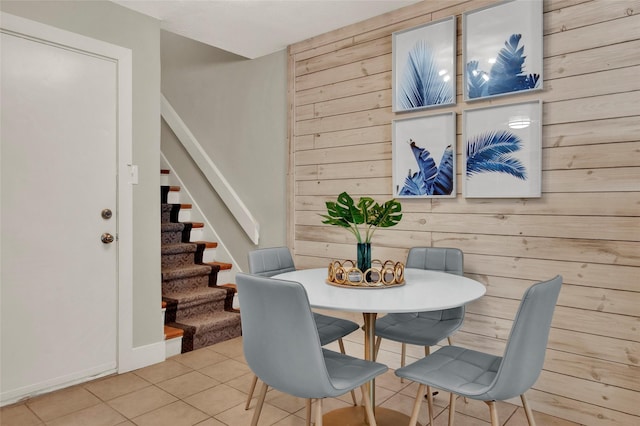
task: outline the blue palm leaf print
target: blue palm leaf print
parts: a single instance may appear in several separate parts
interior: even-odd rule
[[[521,149],[522,142],[520,138],[512,133],[507,131],[490,131],[474,136],[467,141],[467,147],[466,174],[468,178],[475,174],[491,172],[507,173],[519,179],[526,180],[527,176],[526,168],[518,159],[511,157],[511,153],[515,152]]]
[[[445,150],[442,157],[435,180],[433,182],[433,195],[450,195],[453,190],[454,168],[454,159],[452,146],[450,144]]]
[[[418,171],[412,174],[410,169],[405,181],[405,183],[398,195],[448,195],[452,193],[454,172],[453,167],[453,150],[451,146],[447,147],[444,152],[439,166],[437,166],[429,151],[416,145],[414,141],[410,139],[410,147],[418,165]]]
[[[399,84],[398,98],[398,102],[402,109],[411,109],[433,105],[453,103],[453,95],[452,84],[445,82],[439,74],[439,68],[436,61],[436,57],[433,52],[429,44],[423,41],[419,41],[414,46],[409,53],[406,66]]]
[[[539,80],[539,75],[535,74],[528,76],[523,74],[523,66],[526,56],[523,56],[524,50],[524,46],[518,47],[521,38],[521,34],[513,34],[505,44],[505,47],[500,50],[494,64],[491,69],[489,83],[487,89],[489,95],[499,94],[530,89],[535,87]]]
[[[488,74],[484,71],[478,69],[478,61],[469,61],[467,64],[467,89],[469,98],[476,98],[484,96],[501,94],[537,88],[540,81],[540,74],[525,74],[523,70],[524,64],[526,57],[524,54],[525,46],[518,47],[522,38],[521,34],[512,34],[504,44],[504,46],[497,54],[496,61],[491,68]]]

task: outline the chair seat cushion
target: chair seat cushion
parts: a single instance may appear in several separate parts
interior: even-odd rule
[[[494,380],[503,358],[501,357],[455,346],[445,346],[432,354],[396,371],[396,375],[421,383],[474,399],[494,399],[486,394]]]
[[[359,328],[358,324],[352,321],[348,320],[325,315],[314,312],[313,314],[320,340],[322,346],[326,345],[343,337],[351,333]]]
[[[328,374],[331,382],[336,390],[335,394],[322,396],[323,397],[332,397],[341,395],[369,381],[388,370],[386,365],[353,357],[323,348],[323,354]],[[313,396],[314,398],[320,396]]]
[[[392,313],[378,319],[375,326],[375,334],[380,337],[395,341],[416,345],[425,346],[430,346],[435,345],[442,340],[456,331],[462,324],[462,319],[441,320],[435,317],[425,316],[415,313]]]

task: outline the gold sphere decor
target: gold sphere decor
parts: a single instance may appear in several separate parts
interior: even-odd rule
[[[400,262],[395,262],[390,260],[382,261],[375,259],[371,261],[371,267],[364,272],[357,268],[356,263],[351,260],[347,260],[341,261],[335,260],[329,264],[327,283],[331,285],[348,288],[386,288],[404,285],[404,264]]]

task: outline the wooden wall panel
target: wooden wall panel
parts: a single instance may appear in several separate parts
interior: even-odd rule
[[[462,13],[497,2],[493,0],[429,0],[289,46],[290,147],[288,240],[299,268],[326,266],[333,259],[355,258],[355,240],[346,230],[321,224],[326,201],[333,200],[342,191],[383,201],[391,197],[392,120],[432,114],[432,110],[398,114],[391,112],[392,80],[391,33],[454,15],[457,19],[457,104],[435,112],[457,112],[458,185],[456,198],[402,199],[404,218],[397,227],[379,230],[373,238],[373,257],[403,260],[411,246],[455,246],[465,251],[465,274],[487,285],[487,296],[469,305],[464,327],[455,337],[457,344],[501,354],[522,294],[533,283],[562,273],[564,282],[553,321],[543,373],[528,395],[534,409],[587,425],[640,425],[640,253],[640,78],[640,0],[544,0],[544,90],[465,104],[462,95]],[[543,103],[542,160],[542,197],[531,199],[465,199],[461,193],[462,113],[467,109],[540,99]]]

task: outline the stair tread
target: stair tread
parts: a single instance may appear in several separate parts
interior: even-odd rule
[[[231,269],[233,265],[230,263],[214,261],[212,262],[205,262],[202,264],[213,266],[219,266],[220,268],[220,270],[229,270]]]
[[[187,224],[191,224],[192,228],[202,228],[204,227],[204,223],[200,222],[181,222],[179,223]]]
[[[209,265],[189,264],[190,265],[185,265],[166,267],[161,270],[163,280],[170,280],[174,279],[181,278],[195,277],[201,275],[206,275],[210,274],[213,266]]]
[[[191,241],[191,243],[196,244],[204,244],[205,246],[205,248],[215,248],[219,245],[218,244],[217,242],[205,241]]]
[[[180,300],[194,300],[203,298],[212,295],[226,297],[226,290],[216,287],[201,287],[199,288],[186,289],[174,291],[165,291],[163,295],[163,299]]]
[[[164,325],[164,332],[165,340],[168,340],[183,336],[184,334],[184,330],[179,328],[173,327],[166,325]]]
[[[162,174],[170,174],[170,170],[168,169],[161,169],[160,172]]]
[[[187,253],[194,253],[197,249],[197,243],[193,242],[187,243],[180,242],[178,243],[161,244],[161,254],[166,254]]]

